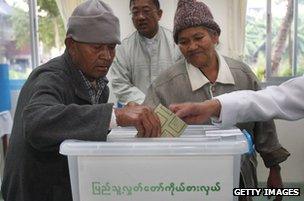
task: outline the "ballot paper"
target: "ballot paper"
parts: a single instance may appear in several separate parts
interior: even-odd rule
[[[178,137],[183,133],[187,126],[187,124],[178,117],[175,114],[165,107],[163,105],[159,104],[155,109],[154,111],[158,116],[160,120],[161,124],[161,137]]]

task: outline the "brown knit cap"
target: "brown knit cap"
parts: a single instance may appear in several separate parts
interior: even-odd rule
[[[198,2],[195,0],[179,0],[177,7],[177,8],[174,19],[174,27],[173,34],[175,43],[179,42],[178,41],[178,33],[182,30],[191,27],[202,26],[215,31],[219,36],[221,32],[221,30],[219,26],[214,20],[213,16],[210,10],[207,5],[202,2]]]

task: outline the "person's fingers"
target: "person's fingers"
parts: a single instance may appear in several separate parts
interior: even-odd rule
[[[195,106],[194,108],[192,103],[188,104],[180,105],[180,106],[176,108],[175,115],[176,115],[181,118],[183,118],[190,115],[194,115],[197,112]]]
[[[149,116],[149,112],[147,108],[143,108],[141,115],[139,116],[141,121],[142,121],[142,125],[143,125],[145,130],[144,137],[149,137],[151,136],[153,127],[150,121]]]
[[[146,137],[158,137],[160,135],[161,131],[160,121],[158,117],[153,111],[151,108],[145,108],[145,114],[147,118],[147,119],[149,122],[149,124],[151,131],[150,135]]]
[[[156,129],[156,137],[160,137],[161,135],[161,122],[157,114],[153,112],[154,117],[156,121],[156,127],[155,125]]]
[[[170,106],[169,104],[169,109],[174,113],[179,110],[180,104],[171,104]]]
[[[131,101],[127,103],[126,106],[129,107],[137,106],[141,105],[135,102]]]
[[[143,120],[143,125],[145,130],[144,137],[148,138],[152,136],[153,128],[148,118],[149,117],[145,117]]]
[[[188,106],[192,103],[180,103],[176,104],[173,104],[169,105],[169,109],[174,113],[175,113],[181,110],[185,110],[185,108],[190,107]]]
[[[269,177],[267,183],[267,188],[273,188],[273,187],[269,179]],[[269,194],[267,197],[270,201],[271,197]]]
[[[145,131],[144,126],[143,126],[141,121],[138,121],[135,125],[136,128],[138,132],[137,136],[140,137],[144,137]]]
[[[175,115],[179,117],[180,118],[184,118],[188,116],[189,114],[188,108],[182,108],[178,109],[175,113]]]
[[[152,128],[151,136],[149,137],[158,137],[160,133],[160,122],[156,114],[151,110],[149,114],[149,118]]]
[[[199,125],[203,123],[204,121],[205,120],[200,120],[200,117],[196,116],[188,116],[181,119],[183,120],[183,121],[190,125]]]
[[[188,124],[193,124],[193,118],[191,117],[185,117],[180,119],[182,119],[182,120]]]
[[[156,125],[155,126],[156,131],[155,136],[156,137],[160,137],[161,135],[161,122],[158,115],[152,111],[153,116],[155,120]]]

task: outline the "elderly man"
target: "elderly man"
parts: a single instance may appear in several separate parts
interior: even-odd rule
[[[120,103],[125,104],[132,101],[141,104],[144,100],[148,88],[152,82],[162,71],[175,63],[181,56],[177,46],[174,43],[172,33],[168,30],[158,25],[158,23],[162,15],[162,11],[158,0],[130,0],[130,7],[133,23],[137,31],[127,38],[123,40],[122,45],[117,47],[117,54],[110,71],[112,87],[115,95]]]
[[[16,111],[14,124],[7,156],[2,189],[3,196],[6,201],[72,201],[71,191],[67,158],[59,154],[59,146],[62,141],[69,139],[100,141],[105,141],[109,128],[116,124],[122,126],[136,126],[140,134],[147,137],[160,135],[160,123],[155,114],[145,106],[134,106],[121,109],[113,109],[113,104],[107,102],[109,94],[106,75],[115,55],[115,46],[120,43],[119,22],[108,5],[99,0],[88,0],[76,8],[69,20],[66,41],[66,50],[64,54],[35,69],[30,76],[21,91]]]
[[[174,23],[174,39],[186,59],[178,61],[175,65],[164,72],[154,82],[149,89],[144,104],[154,107],[161,103],[168,107],[171,103],[194,102],[201,102],[223,93],[244,89],[257,90],[259,89],[258,81],[248,66],[241,62],[220,55],[215,48],[219,41],[221,30],[217,23],[214,20],[212,14],[209,9],[204,3],[193,0],[180,0],[176,11]],[[270,168],[268,183],[268,187],[282,187],[279,162],[280,163],[288,158],[289,154],[279,143],[273,121],[266,122],[253,122],[236,125],[241,129],[245,129],[253,135],[256,150],[259,152],[264,161],[266,167]],[[256,168],[257,164],[256,157],[255,153],[252,155],[242,155],[240,187],[257,188]],[[240,200],[251,200],[251,198],[240,197]]]

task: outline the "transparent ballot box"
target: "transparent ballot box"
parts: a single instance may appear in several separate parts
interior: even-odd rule
[[[240,155],[249,152],[251,142],[239,129],[218,130],[213,127],[193,126],[189,126],[185,131],[180,138],[136,138],[137,133],[134,128],[120,128],[112,130],[108,138],[108,142],[66,141],[61,144],[60,153],[68,156],[69,167],[73,197],[73,201],[188,201],[222,201],[237,200],[232,193],[234,187],[238,187],[240,170]]]

